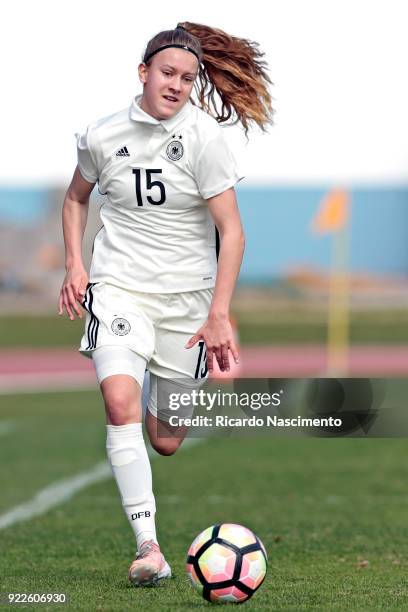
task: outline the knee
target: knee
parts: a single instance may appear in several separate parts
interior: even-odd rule
[[[126,424],[128,419],[133,416],[131,403],[131,399],[127,393],[122,392],[119,390],[108,390],[104,395],[105,408],[111,424],[118,425]]]
[[[167,456],[171,456],[176,452],[180,445],[182,440],[178,439],[168,439],[162,438],[164,439],[157,439],[151,442],[153,447],[160,455]]]

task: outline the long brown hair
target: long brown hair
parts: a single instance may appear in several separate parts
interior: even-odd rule
[[[268,84],[273,84],[267,73],[267,62],[261,58],[265,55],[259,50],[259,43],[230,35],[222,30],[199,24],[188,22],[181,22],[175,29],[160,32],[149,41],[143,56],[143,61],[158,48],[168,44],[178,44],[190,46],[197,54],[199,59],[198,78],[195,83],[195,90],[199,106],[215,118],[219,122],[241,123],[247,133],[251,124],[255,123],[265,132],[268,124],[273,124],[272,98],[268,89]],[[222,103],[217,103],[217,95]],[[146,63],[151,63],[149,58]]]

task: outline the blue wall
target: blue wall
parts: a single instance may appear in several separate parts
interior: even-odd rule
[[[246,252],[240,277],[241,281],[252,280],[266,280],[280,275],[289,269],[301,265],[310,265],[329,270],[330,264],[332,235],[316,235],[310,229],[310,223],[329,188],[252,188],[238,187],[237,191],[240,209],[246,234]],[[408,187],[379,188],[357,188],[351,191],[351,239],[349,259],[351,270],[377,273],[408,274]]]
[[[0,222],[6,222],[18,225],[27,225],[42,220],[47,210],[49,189],[45,187],[44,188],[2,187],[0,190]]]

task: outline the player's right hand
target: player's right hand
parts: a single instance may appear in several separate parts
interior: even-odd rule
[[[88,275],[85,269],[82,265],[77,265],[67,270],[60,292],[58,314],[62,316],[65,307],[65,310],[71,321],[75,319],[74,313],[80,318],[82,318],[82,313],[78,304],[82,305],[88,282]]]

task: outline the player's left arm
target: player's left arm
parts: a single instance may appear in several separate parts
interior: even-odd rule
[[[237,364],[238,362],[238,351],[229,317],[231,300],[241,265],[245,244],[245,240],[234,188],[233,187],[207,200],[208,207],[220,235],[220,249],[218,261],[217,277],[211,306],[207,320],[204,324],[189,341],[186,346],[190,348],[201,339],[205,342],[207,350],[207,362],[209,371],[213,371],[213,355],[215,355],[221,370],[229,370],[229,350]]]

